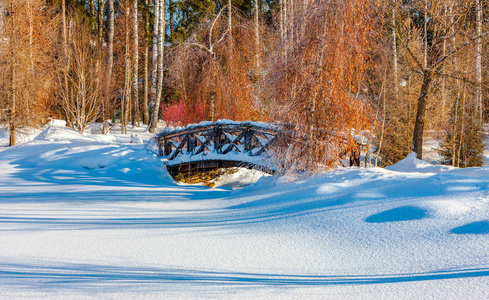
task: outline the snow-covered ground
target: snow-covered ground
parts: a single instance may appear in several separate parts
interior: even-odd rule
[[[489,168],[458,169],[433,165],[410,156],[390,168],[354,168],[337,170],[308,180],[288,182],[267,177],[238,191],[225,186],[212,189],[201,186],[177,185],[167,173],[159,158],[143,148],[144,144],[132,143],[130,135],[80,135],[68,129],[54,127],[45,130],[28,142],[12,148],[0,147],[0,299],[35,298],[58,299],[191,299],[195,298],[228,299],[489,299]],[[150,136],[136,127],[135,132],[145,142]],[[0,145],[6,145],[6,135],[1,135]],[[238,181],[248,176],[237,172]]]

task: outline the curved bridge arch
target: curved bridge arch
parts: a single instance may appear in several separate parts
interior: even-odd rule
[[[278,133],[276,126],[267,123],[249,122],[217,121],[219,122],[203,122],[178,130],[161,131],[156,137],[156,145],[158,149],[158,154],[166,160],[166,165],[170,174],[174,176],[179,173],[212,169],[223,167],[243,167],[260,170],[272,174],[276,173],[270,163],[270,158],[267,154],[268,149],[272,146],[277,139]]]

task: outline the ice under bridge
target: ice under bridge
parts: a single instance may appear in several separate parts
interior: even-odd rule
[[[184,128],[168,128],[155,135],[152,145],[153,150],[164,159],[168,172],[173,176],[182,173],[197,171],[206,171],[211,169],[233,167],[243,167],[251,169],[257,169],[270,174],[276,173],[269,151],[273,147],[277,147],[282,134],[278,125],[260,122],[240,122],[225,120],[215,122],[202,122],[198,124],[192,124]],[[358,165],[356,161],[350,160],[350,164]]]

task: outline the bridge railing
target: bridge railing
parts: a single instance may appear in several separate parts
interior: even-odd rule
[[[179,130],[173,130],[163,131],[155,136],[155,144],[158,154],[167,160],[167,164],[178,163],[183,163],[179,160],[175,158],[184,156],[189,157],[199,156],[203,158],[209,154],[217,154],[223,156],[231,152],[243,156],[256,157],[266,154],[267,150],[272,144],[278,135],[278,131],[275,126],[266,123],[246,122],[204,122]]]

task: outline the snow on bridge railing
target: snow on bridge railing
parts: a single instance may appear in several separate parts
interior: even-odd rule
[[[191,124],[183,128],[167,128],[155,135],[148,148],[163,157],[167,166],[183,166],[187,169],[224,166],[239,166],[262,169],[270,173],[274,172],[267,150],[277,138],[278,132],[278,126],[274,124],[247,121],[241,122],[226,120],[220,120],[216,122],[202,122],[198,124]]]

